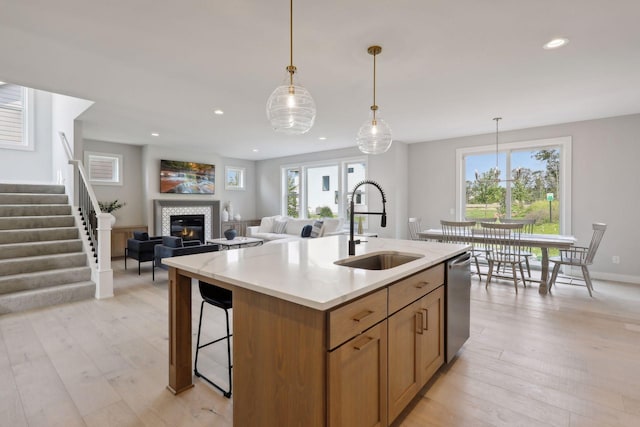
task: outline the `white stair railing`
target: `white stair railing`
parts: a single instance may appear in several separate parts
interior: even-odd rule
[[[113,297],[113,271],[111,267],[111,214],[101,212],[98,202],[83,165],[81,161],[74,159],[69,143],[64,132],[58,132],[69,163],[74,167],[74,181],[77,185],[78,192],[77,201],[78,205],[74,207],[74,211],[79,213],[83,225],[86,231],[88,240],[84,238],[88,252],[93,253],[90,264],[92,273],[92,279],[96,284],[95,297],[99,299]]]

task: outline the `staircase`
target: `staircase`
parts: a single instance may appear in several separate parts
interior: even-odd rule
[[[91,272],[80,236],[80,231],[75,224],[74,217],[62,185],[0,184],[0,315],[79,300],[93,298],[95,293],[95,283],[91,281]]]

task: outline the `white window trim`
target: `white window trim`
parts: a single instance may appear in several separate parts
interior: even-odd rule
[[[341,197],[343,208],[338,212],[338,216],[346,219],[346,211],[348,203],[348,193],[349,189],[346,188],[346,180],[343,179],[343,172],[347,163],[360,162],[364,162],[366,171],[365,178],[368,177],[368,156],[360,156],[358,157],[351,157],[330,159],[319,161],[305,162],[282,165],[280,174],[281,178],[281,200],[280,213],[287,213],[287,187],[286,170],[291,169],[300,169],[300,206],[306,206],[307,200],[306,182],[307,168],[338,165],[339,169],[338,180],[338,188],[340,188]],[[301,209],[300,214],[300,218],[307,218],[307,214],[306,209]]]
[[[94,185],[117,186],[123,186],[123,156],[119,154],[98,152],[86,151],[84,153],[84,165],[91,183]],[[99,180],[91,179],[92,174],[90,169],[91,165],[89,159],[92,156],[98,156],[103,157],[110,158],[116,161],[117,169],[117,180]]]
[[[560,146],[560,170],[561,168],[560,185],[561,198],[560,205],[560,234],[571,234],[571,180],[572,136],[561,137],[506,143],[500,143],[500,151],[507,150],[532,149],[553,146]],[[465,171],[463,165],[463,160],[466,155],[471,154],[478,154],[495,153],[495,145],[480,146],[468,147],[456,149],[456,204],[457,220],[464,220],[464,214],[463,210],[465,193],[461,185],[465,182]]]
[[[23,119],[22,123],[23,137],[23,141],[19,144],[6,143],[0,142],[0,148],[27,151],[35,151],[34,137],[35,133],[34,118],[35,115],[34,110],[34,90],[29,88],[23,87]]]

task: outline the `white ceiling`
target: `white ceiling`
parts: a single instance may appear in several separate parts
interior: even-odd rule
[[[493,132],[495,116],[502,115],[501,131],[640,112],[640,0],[294,0],[294,64],[298,67],[300,80],[315,99],[318,111],[315,126],[304,136],[288,136],[272,131],[265,116],[265,103],[272,90],[284,80],[289,59],[289,4],[287,0],[108,0],[0,0],[0,80],[96,101],[83,116],[85,138],[135,144],[154,144],[197,147],[229,157],[261,159],[354,146],[356,132],[368,116],[372,95],[372,57],[366,53],[367,46],[378,43],[384,49],[377,59],[377,100],[384,118],[390,123],[395,140],[411,143]],[[559,50],[543,50],[541,45],[557,35],[569,38],[571,43]],[[222,117],[212,114],[217,107],[226,111]]]

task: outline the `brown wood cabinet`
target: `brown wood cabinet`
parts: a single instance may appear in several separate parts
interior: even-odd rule
[[[344,344],[329,354],[328,409],[330,426],[359,427],[387,427],[387,322],[384,320]]]
[[[250,226],[259,226],[261,221],[262,220],[256,219],[258,220],[245,220],[237,221],[233,220],[221,222],[221,236],[224,236],[224,232],[229,229],[235,229],[239,236],[246,236],[247,234],[246,228]]]
[[[388,318],[389,328],[389,421],[393,422],[444,362],[444,286],[441,286]]]
[[[234,343],[234,426],[302,425],[307,426],[389,426],[444,362],[444,264],[439,264],[331,310],[323,312],[244,289],[234,289],[234,310],[244,315],[234,317],[234,336],[249,337]]]
[[[113,227],[111,233],[111,257],[114,258],[120,257],[124,257],[125,253],[125,249],[127,244],[127,239],[132,238],[134,231],[142,231],[146,232],[148,230],[147,226],[138,225],[140,226],[131,226]]]

